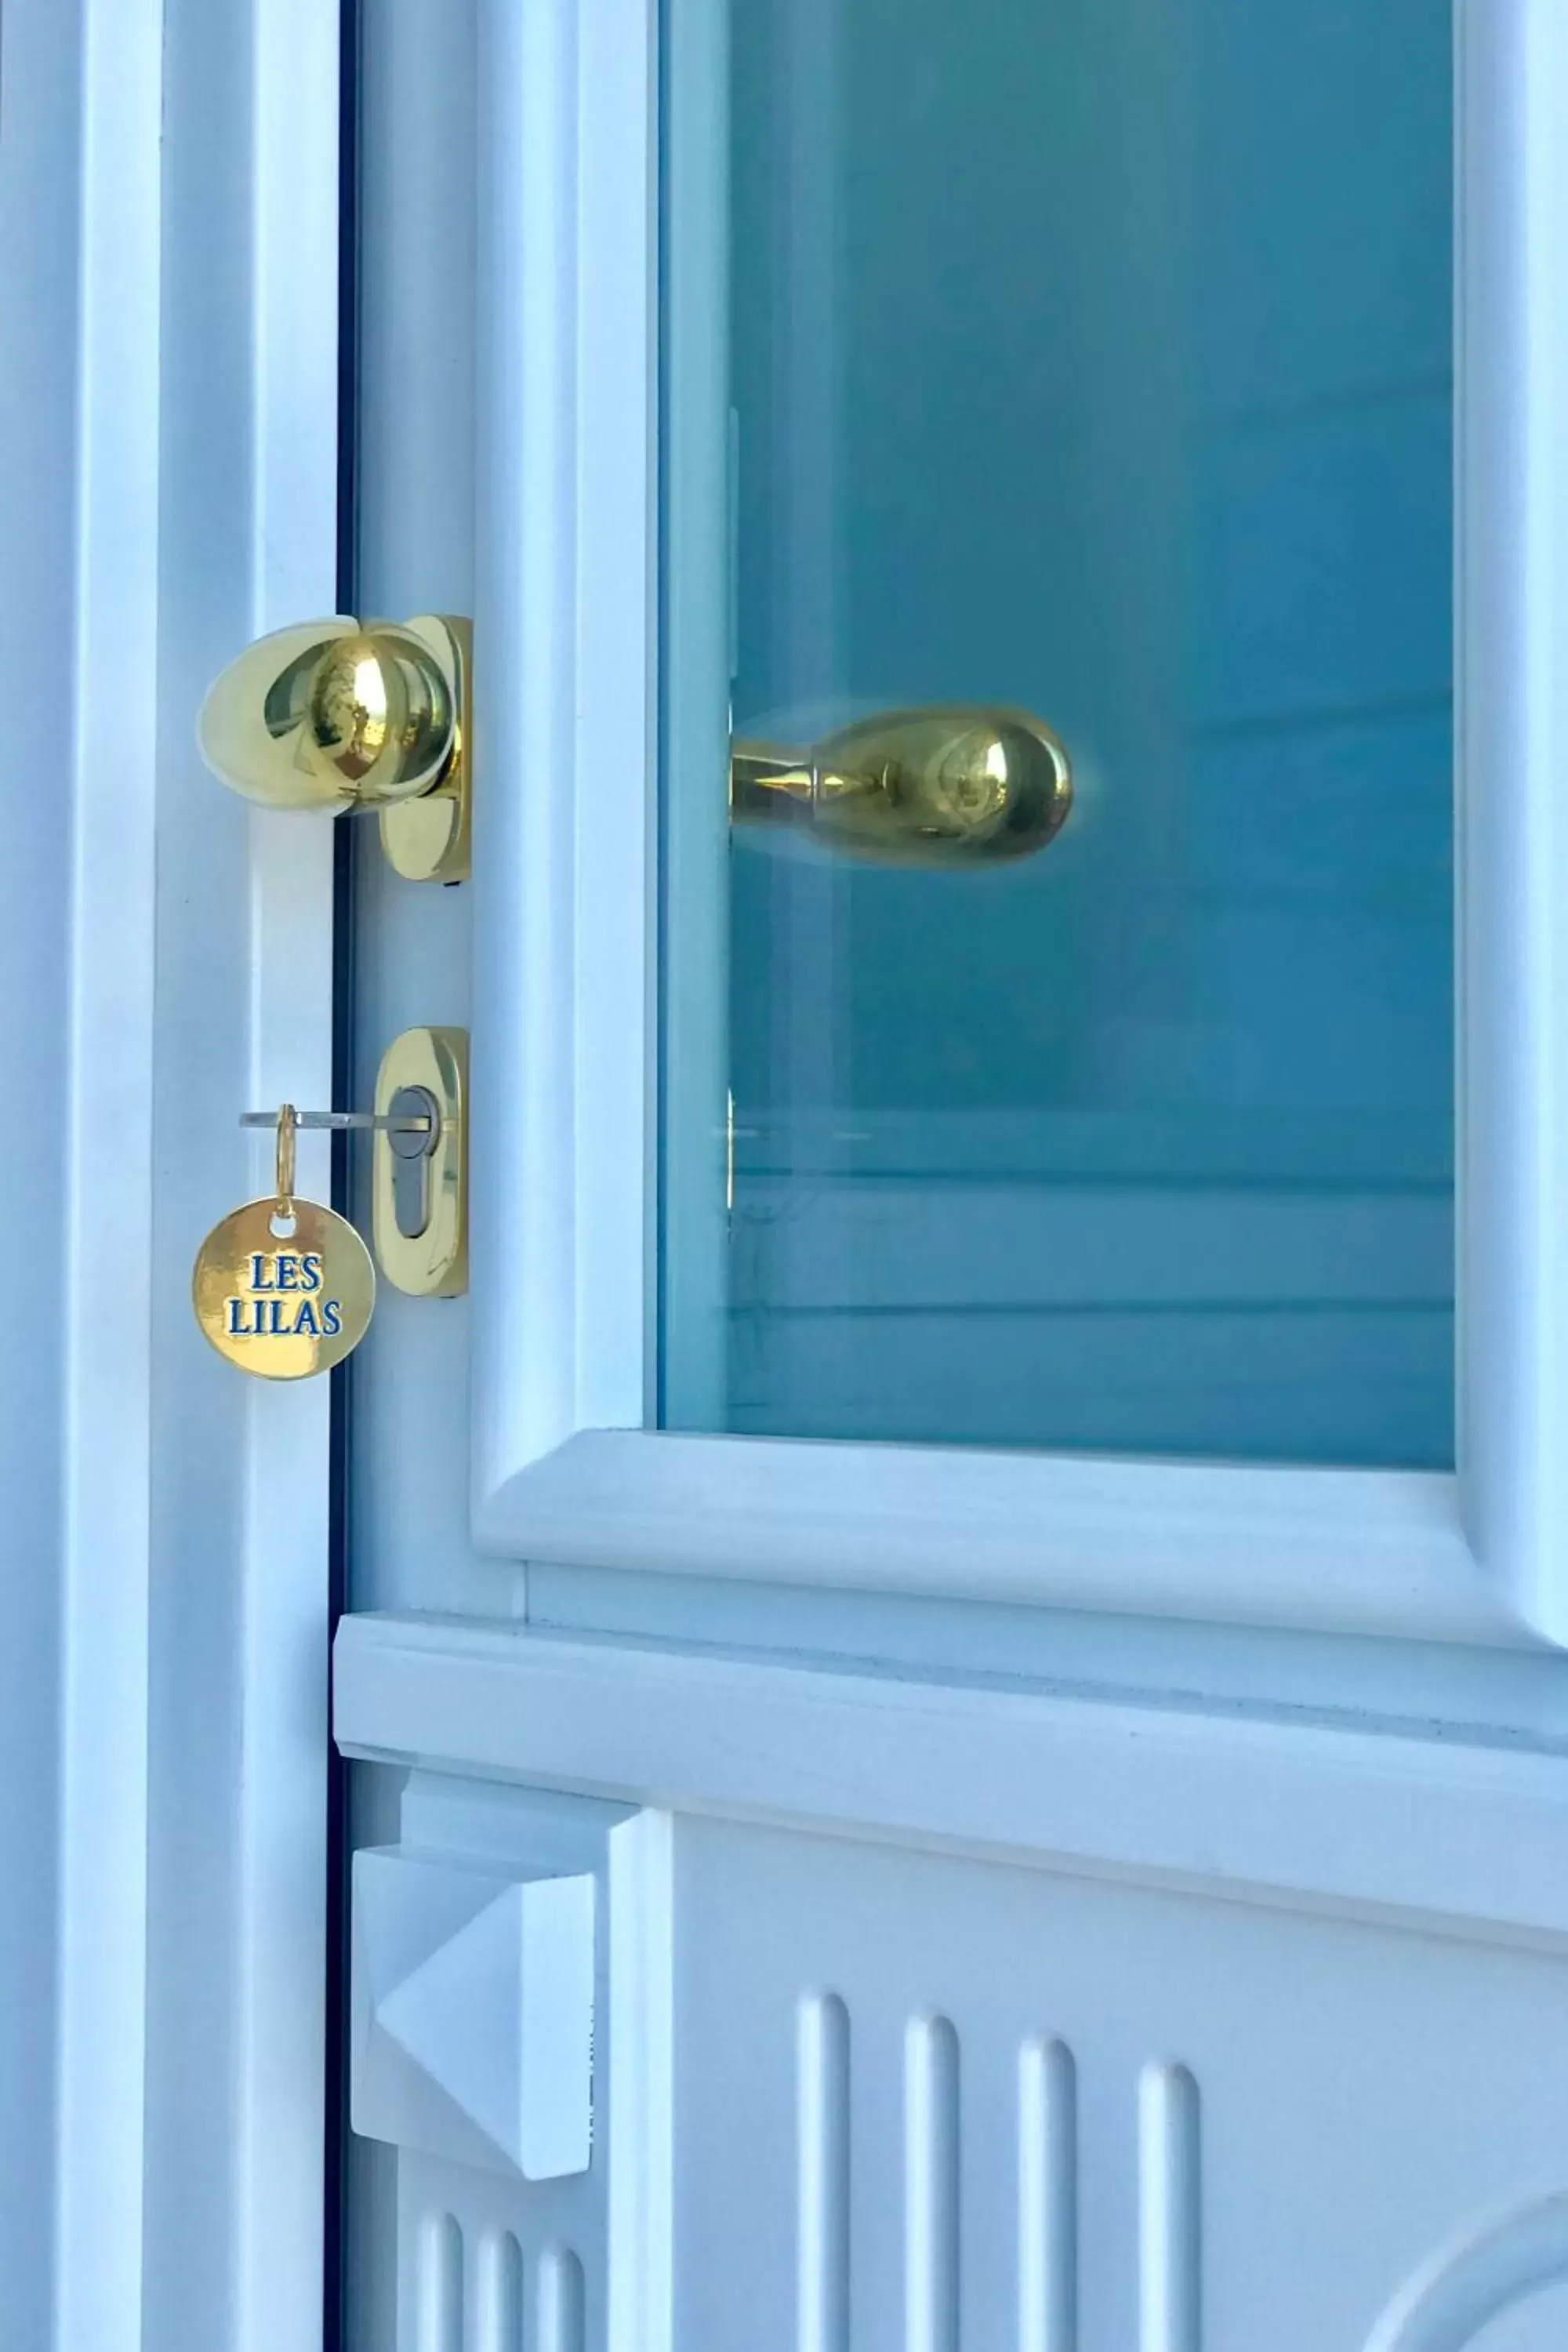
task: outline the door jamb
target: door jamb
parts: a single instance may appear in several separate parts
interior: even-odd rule
[[[0,2242],[14,2325],[52,2352],[319,2351],[321,2302],[328,1458],[326,1392],[248,1390],[200,1345],[185,1296],[195,1241],[244,1189],[265,1189],[235,1121],[251,1104],[321,1098],[331,1081],[331,835],[246,810],[211,788],[194,752],[193,719],[205,682],[251,635],[335,603],[339,0],[6,0],[3,25],[7,308],[23,354],[1,410],[12,455],[0,592],[6,644],[22,647],[28,689],[7,748],[7,917],[26,1030],[27,1220],[12,1332],[0,1348],[19,1584],[16,1800],[0,1816],[7,1920],[0,1944],[0,2009],[29,2044],[26,2097],[6,2104],[0,2170],[28,2183],[26,2200],[0,2200]]]

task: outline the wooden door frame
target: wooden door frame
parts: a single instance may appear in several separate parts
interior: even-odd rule
[[[0,2260],[15,2339],[64,2352],[313,2352],[321,2340],[329,1404],[324,1382],[290,1394],[239,1383],[202,1345],[187,1307],[188,1260],[205,1227],[263,1179],[235,1123],[254,1102],[325,1100],[331,1072],[331,834],[248,813],[210,784],[195,755],[193,718],[206,678],[253,634],[336,603],[340,0],[7,0],[0,22],[0,291],[11,332],[0,414],[0,603],[10,681],[0,953],[19,1063],[11,1311],[0,1338],[0,1426],[11,1593],[0,1705],[7,1801],[0,1816],[0,2020],[8,2100],[0,2137]]]

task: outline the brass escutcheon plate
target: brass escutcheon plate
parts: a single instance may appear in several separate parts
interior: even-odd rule
[[[396,1195],[396,1163],[389,1133],[375,1133],[373,1171],[373,1232],[376,1256],[385,1278],[399,1289],[416,1296],[457,1297],[468,1287],[468,1177],[467,1154],[468,1032],[459,1028],[421,1027],[405,1032],[388,1045],[378,1072],[374,1098],[375,1113],[390,1116],[395,1097],[406,1088],[422,1092],[433,1102],[439,1125],[436,1143],[423,1161],[424,1222],[416,1233],[399,1227]]]

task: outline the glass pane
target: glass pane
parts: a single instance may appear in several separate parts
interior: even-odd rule
[[[671,0],[667,30],[663,1419],[745,1433],[1419,1465],[1452,1461],[1451,16],[1442,0]]]

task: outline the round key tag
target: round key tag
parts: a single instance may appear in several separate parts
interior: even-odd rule
[[[247,1374],[292,1381],[327,1370],[345,1358],[363,1337],[374,1308],[375,1276],[370,1255],[355,1227],[327,1207],[293,1197],[295,1112],[286,1105],[279,1116],[277,1193],[238,1207],[212,1229],[199,1248],[193,1271],[193,1300],[197,1321],[213,1348]]]

